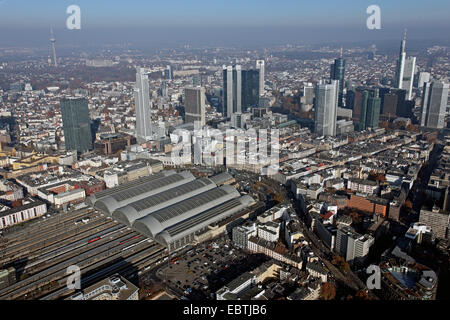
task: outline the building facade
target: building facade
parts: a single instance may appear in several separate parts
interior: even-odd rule
[[[76,150],[81,153],[89,151],[93,149],[90,118],[89,116],[88,101],[84,98],[72,98],[65,98],[60,101],[60,105],[62,117],[66,151],[67,150]]]
[[[320,135],[329,136],[335,136],[336,132],[337,110],[338,98],[339,80],[331,80],[331,84],[318,84],[316,88],[316,95],[315,114],[314,118],[315,124],[315,132]]]
[[[185,88],[184,92],[185,96],[185,123],[193,123],[197,121],[201,122],[201,126],[205,126],[205,89],[202,87],[195,87],[190,88]]]
[[[424,83],[423,90],[423,95],[421,108],[421,112],[420,125],[426,127],[440,129],[444,128],[445,116],[446,112],[449,88],[449,84],[445,84],[444,82],[439,82],[435,81],[431,83],[429,82]]]
[[[148,75],[145,69],[138,66],[136,76],[136,85],[134,91],[135,104],[136,116],[136,137],[138,143],[144,143],[147,141],[152,139],[152,127],[150,105],[149,86],[149,82]]]

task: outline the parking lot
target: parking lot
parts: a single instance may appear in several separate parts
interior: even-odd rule
[[[254,268],[267,259],[263,256],[259,255],[250,255],[238,248],[234,246],[228,238],[224,236],[218,239],[200,244],[180,255],[176,253],[171,255],[163,262],[163,266],[157,271],[158,275],[161,279],[167,279],[168,285],[192,299],[214,298],[213,293],[226,284],[241,274]]]

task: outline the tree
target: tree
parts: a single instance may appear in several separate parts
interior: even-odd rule
[[[366,290],[360,290],[358,291],[357,291],[355,295],[355,299],[360,300],[372,300],[368,294],[368,291]]]
[[[352,218],[352,222],[356,224],[360,223],[361,221],[359,213],[355,212],[352,212],[348,215]]]
[[[350,266],[348,262],[344,262],[340,267],[340,270],[344,273],[348,273],[350,270]]]
[[[343,257],[336,255],[332,257],[332,264],[338,267],[341,272],[346,273],[350,271],[350,266],[345,260]]]
[[[386,179],[385,175],[384,175],[381,173],[377,173],[375,177],[375,181],[380,181],[378,182],[385,181],[386,181]]]
[[[403,210],[407,213],[411,211],[413,206],[411,200],[409,200],[409,199],[405,201],[403,205]]]
[[[323,284],[322,282],[320,296],[322,300],[332,300],[334,299],[336,295],[336,291],[335,287],[332,283],[326,282],[324,282]]]

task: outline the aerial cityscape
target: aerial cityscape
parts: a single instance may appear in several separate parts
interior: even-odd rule
[[[299,17],[305,25],[293,26],[295,11],[305,3],[286,0],[251,4],[233,1],[214,4],[204,1],[170,1],[166,4],[131,0],[128,4],[91,4],[87,1],[0,2],[2,38],[0,44],[0,300],[125,300],[254,301],[253,315],[265,300],[336,300],[450,300],[450,131],[449,78],[450,74],[449,3],[435,0],[441,10],[422,11],[425,7],[417,1],[365,3],[342,4],[342,17],[332,2],[305,5]],[[216,309],[195,309],[196,303],[186,313],[215,315]],[[400,21],[394,20],[408,3],[412,8]],[[336,14],[336,28],[320,17]],[[19,2],[29,7],[21,14]],[[117,26],[106,24],[116,18]]]

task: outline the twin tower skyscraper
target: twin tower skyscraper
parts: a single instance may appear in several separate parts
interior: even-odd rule
[[[242,113],[246,108],[258,105],[259,103],[259,96],[264,95],[264,81],[265,65],[264,60],[256,60],[256,69],[243,70],[241,65],[227,66],[223,65],[223,99],[222,104],[223,110],[223,116],[227,118],[231,118],[233,114]]]

